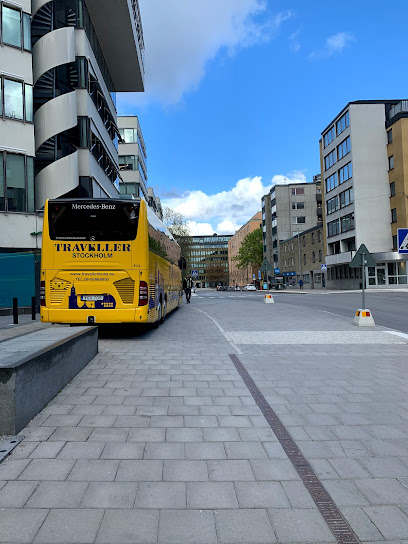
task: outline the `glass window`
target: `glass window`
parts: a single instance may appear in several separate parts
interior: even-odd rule
[[[8,211],[26,211],[26,201],[25,178],[24,156],[21,155],[7,154],[6,165],[6,179],[7,195]]]
[[[2,14],[2,20],[3,42],[13,46],[21,47],[21,12],[3,5]]]
[[[3,153],[0,152],[0,211],[4,211],[5,209],[4,188],[4,177],[3,170],[4,166],[3,159]]]
[[[397,235],[393,235],[392,238],[392,249],[394,250],[398,249],[398,244]]]
[[[4,79],[4,113],[6,117],[8,117],[23,120],[23,83],[6,79]]]
[[[322,250],[319,250],[319,262],[323,261],[322,260]]]
[[[395,208],[391,210],[392,222],[393,223],[397,222],[397,212],[396,208]]]
[[[34,197],[34,158],[30,157],[27,157],[27,186],[28,202],[27,211],[33,213],[35,212]]]
[[[29,122],[33,122],[33,87],[30,85],[25,85],[25,120]]]
[[[25,13],[23,13],[23,46],[25,50],[31,51],[31,18],[29,14]]]
[[[394,158],[395,157],[391,156],[388,158],[389,162],[389,170],[395,169],[394,168]]]
[[[320,243],[321,239],[321,232],[319,229],[318,234],[318,240]]]
[[[396,192],[395,191],[395,182],[391,182],[393,183],[390,183],[390,195],[391,197],[395,196]]]
[[[390,129],[387,133],[387,142],[388,144],[392,143],[393,139],[392,134],[392,129]]]

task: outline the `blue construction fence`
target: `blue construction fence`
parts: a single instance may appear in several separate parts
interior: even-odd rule
[[[40,266],[40,253],[28,252],[0,253],[0,308],[10,308],[13,304],[13,298],[17,298],[19,308],[24,306],[31,307],[32,296],[38,296],[38,285],[36,286],[38,282]]]

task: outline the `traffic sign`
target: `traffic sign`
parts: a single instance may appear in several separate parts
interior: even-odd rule
[[[261,277],[261,272],[262,271],[258,270],[258,278],[260,281]]]
[[[360,268],[362,265],[370,267],[375,267],[376,263],[365,245],[361,244],[349,265],[350,267],[355,268]],[[364,262],[362,259],[364,254]]]
[[[275,274],[279,274],[280,273],[280,269],[279,268],[275,268],[274,271]]]
[[[268,270],[272,270],[273,268],[271,264],[269,262],[267,258],[264,258],[263,262],[260,268],[260,271],[267,273]]]
[[[401,229],[401,228],[397,230],[398,236],[398,253],[401,254],[408,254],[408,229]]]
[[[198,276],[198,270],[191,270],[191,275],[194,277]]]
[[[321,264],[321,271],[327,271],[327,265],[325,264]]]

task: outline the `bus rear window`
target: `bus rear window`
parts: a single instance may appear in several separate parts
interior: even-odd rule
[[[137,233],[139,210],[139,203],[98,202],[94,201],[61,202],[51,201],[48,206],[50,240],[74,240],[97,241],[124,241],[135,240]]]

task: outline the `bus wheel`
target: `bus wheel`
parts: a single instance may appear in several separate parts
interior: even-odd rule
[[[161,303],[159,303],[158,308],[158,318],[156,322],[155,322],[153,326],[157,329],[158,328],[160,323],[162,323],[162,307]]]
[[[160,323],[163,323],[166,316],[167,309],[166,302],[167,301],[164,301],[163,304],[162,316],[161,317]]]

